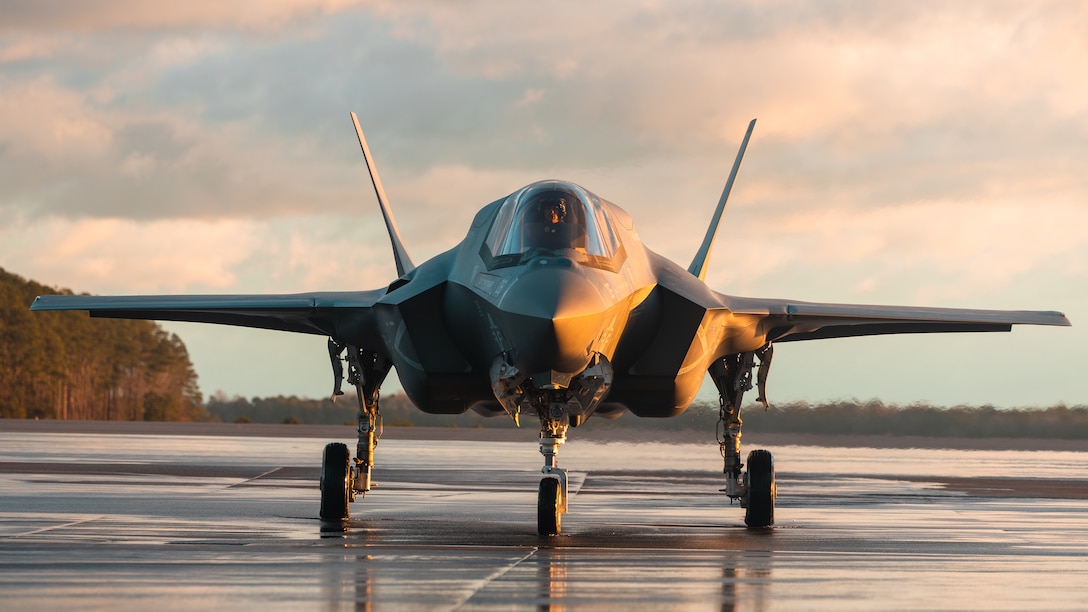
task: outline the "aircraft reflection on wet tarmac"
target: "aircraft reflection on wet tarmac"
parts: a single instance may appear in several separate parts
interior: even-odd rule
[[[768,587],[773,581],[770,555],[766,553],[745,554],[698,551],[659,550],[652,551],[603,549],[588,555],[579,550],[549,548],[530,552],[514,550],[502,560],[503,566],[473,582],[470,589],[460,592],[456,589],[430,600],[418,585],[404,580],[404,574],[416,573],[420,563],[458,561],[459,571],[433,580],[437,582],[454,579],[478,565],[491,570],[497,560],[469,554],[437,559],[416,552],[398,563],[381,552],[342,557],[345,562],[329,579],[327,601],[346,598],[365,603],[375,602],[469,609],[529,608],[556,610],[596,607],[675,609],[684,607],[726,609],[738,603],[741,609],[764,609],[771,601]]]
[[[715,445],[570,442],[565,451],[578,508],[566,517],[564,536],[537,538],[529,500],[536,493],[537,459],[522,442],[458,441],[458,432],[438,431],[435,440],[383,439],[378,489],[343,524],[316,521],[314,458],[326,439],[139,435],[105,436],[6,431],[0,422],[0,599],[5,609],[76,607],[83,609],[281,607],[475,609],[557,609],[585,607],[715,609],[812,608],[1082,608],[1088,597],[1088,514],[1088,453],[779,447],[779,521],[774,530],[750,531],[720,492],[720,462]],[[638,465],[648,451],[656,458],[653,472]]]

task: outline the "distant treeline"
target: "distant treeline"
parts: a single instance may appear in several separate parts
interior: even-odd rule
[[[331,399],[306,399],[293,396],[282,396],[248,399],[241,397],[228,398],[220,392],[212,396],[205,407],[212,418],[225,422],[336,424],[356,424],[357,410],[356,397],[352,387],[347,387],[348,393],[334,403]],[[507,425],[498,419],[486,419],[473,413],[462,415],[430,415],[419,410],[402,394],[383,396],[380,401],[381,412],[385,426],[404,426],[473,427],[485,421],[495,421],[487,425]]]
[[[991,406],[946,408],[920,404],[901,406],[874,401],[862,402],[854,400],[811,404],[799,402],[774,406],[766,411],[755,405],[746,407],[742,414],[745,432],[988,438],[992,437],[1025,438],[1088,439],[1088,406],[998,410]],[[207,410],[212,416],[226,422],[300,423],[323,424],[355,424],[356,412],[353,395],[346,396],[338,402],[290,397],[228,399],[220,395],[208,401]],[[460,415],[429,415],[413,407],[403,394],[382,397],[381,409],[386,426],[493,427],[509,428],[514,426],[506,416],[487,418],[471,413]],[[644,419],[628,414],[614,420],[591,418],[582,427],[588,429],[635,428],[713,432],[718,419],[718,407],[697,402],[682,415],[667,419]],[[524,417],[522,427],[536,428],[535,417]]]
[[[29,281],[0,269],[0,418],[92,419],[97,420],[165,420],[186,421],[206,419],[196,375],[183,342],[153,322],[90,318],[86,313],[72,311],[31,313],[28,308],[36,295],[57,293],[72,294],[67,290],[60,290]]]
[[[758,407],[751,407],[742,413],[745,430],[773,433],[797,433],[982,438],[1023,438],[1088,439],[1088,406],[1069,407],[1062,405],[1046,408],[998,409],[992,406],[958,406],[949,408],[920,404],[900,406],[879,401],[812,403],[803,402],[787,404],[764,411]]]

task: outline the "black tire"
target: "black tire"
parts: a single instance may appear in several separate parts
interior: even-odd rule
[[[548,536],[559,535],[561,528],[561,520],[562,494],[559,480],[557,478],[545,477],[540,481],[538,499],[538,536]]]
[[[774,509],[776,494],[776,485],[772,453],[766,450],[752,450],[748,456],[747,465],[748,500],[744,523],[750,528],[765,528],[774,525]]]
[[[349,504],[350,498],[350,492],[349,466],[350,456],[347,446],[342,443],[330,443],[324,448],[320,485],[321,495],[320,516],[322,520],[334,521],[349,518],[350,514]]]

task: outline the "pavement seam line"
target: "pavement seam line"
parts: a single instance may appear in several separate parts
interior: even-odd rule
[[[540,548],[533,547],[527,554],[505,567],[495,571],[490,575],[479,582],[478,586],[473,589],[466,598],[453,606],[450,610],[456,610],[463,607],[475,596],[496,580],[500,578],[525,561],[538,553]]]
[[[226,486],[227,489],[239,487],[258,480],[283,469],[283,466],[280,466],[253,477]]]
[[[91,522],[105,518],[105,514],[83,519],[57,525],[54,525],[37,529],[26,533],[10,536],[12,539],[28,537],[44,533],[50,531],[78,525],[89,522]]]

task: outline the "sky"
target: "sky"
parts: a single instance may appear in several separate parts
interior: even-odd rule
[[[699,245],[749,119],[759,118],[709,264],[707,283],[724,294],[830,302],[1063,311],[1074,328],[1017,327],[1011,334],[918,335],[792,343],[778,346],[768,388],[772,402],[850,399],[1000,406],[1088,405],[1088,296],[1088,6],[1081,2],[696,2],[484,2],[308,0],[194,0],[190,2],[6,0],[0,11],[0,268],[46,284],[96,294],[271,293],[378,288],[396,277],[391,251],[348,113],[358,112],[410,254],[418,264],[458,243],[477,209],[537,179],[571,180],[629,211],[645,244],[686,267]],[[332,383],[324,337],[177,323],[165,325],[186,341],[204,394],[326,396]],[[700,398],[717,400],[709,382]]]

